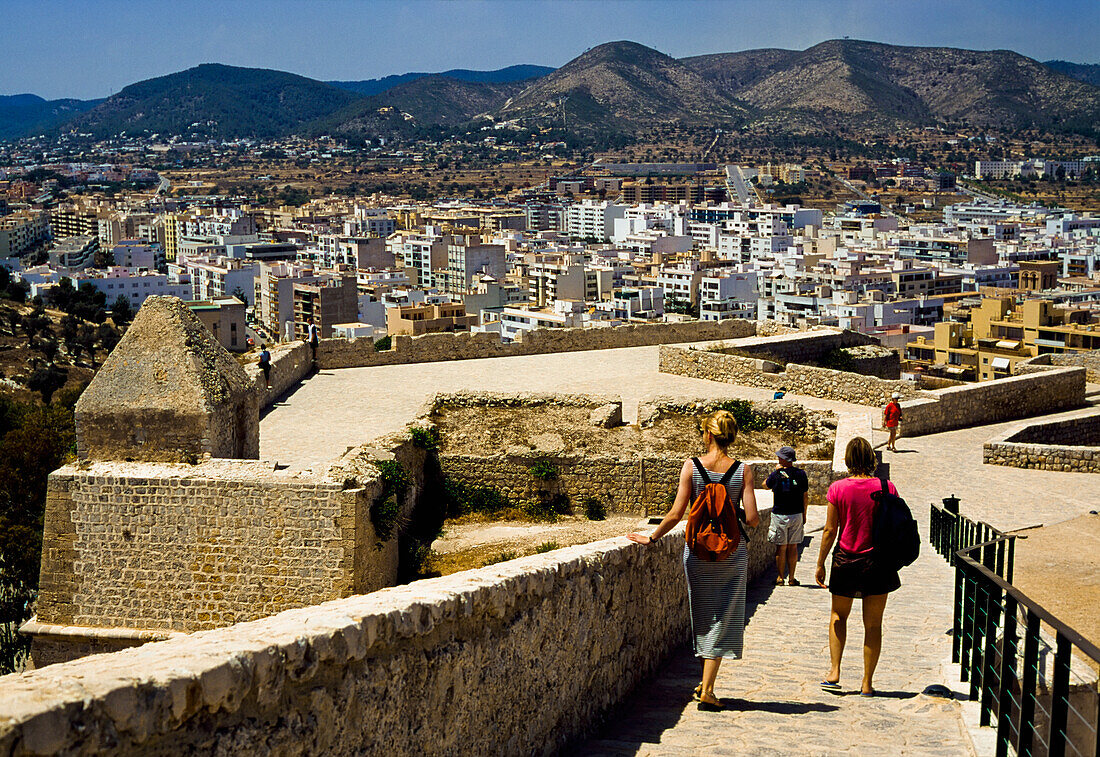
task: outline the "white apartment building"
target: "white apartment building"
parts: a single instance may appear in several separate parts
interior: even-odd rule
[[[727,268],[709,270],[700,280],[699,291],[700,321],[719,321],[734,318],[754,319],[756,317],[758,297],[757,270]]]
[[[670,266],[663,266],[658,269],[656,285],[664,291],[666,304],[671,300],[682,302],[687,302],[693,305],[698,301],[699,291],[699,284],[704,273],[700,270],[698,261],[689,261]]]
[[[100,250],[98,237],[90,235],[84,235],[62,239],[55,242],[48,255],[50,264],[53,268],[81,269],[93,266],[95,253]]]
[[[169,265],[169,273],[177,272],[190,278],[194,291],[193,300],[213,300],[235,295],[247,305],[254,304],[256,279],[259,273],[261,263],[222,256],[205,257],[186,258]]]
[[[129,268],[142,268],[152,270],[157,270],[164,261],[164,253],[161,245],[148,242],[144,240],[133,239],[118,241],[111,250],[111,257],[114,265]]]
[[[447,261],[447,243],[441,235],[403,232],[387,240],[387,246],[394,255],[398,266],[404,267],[415,285],[432,286],[432,270],[445,268]]]
[[[858,301],[850,292],[834,292],[835,313],[838,327],[867,334],[873,328],[900,325],[932,325],[943,319],[943,298],[935,297],[906,298],[890,300],[880,292],[874,292],[871,297]]]
[[[997,179],[1021,177],[1038,177],[1075,178],[1085,173],[1091,165],[1089,161],[1082,160],[1054,161],[1039,159],[1032,159],[1021,161],[975,161],[975,179]]]
[[[664,317],[664,292],[661,288],[654,286],[648,287],[624,287],[613,295],[611,299],[596,305],[597,310],[608,313],[611,318],[617,320],[656,320]]]
[[[505,307],[501,310],[498,320],[500,325],[499,330],[503,339],[510,341],[519,338],[521,334],[538,329],[553,328],[578,328],[583,326],[584,303],[575,301],[557,300],[552,310]]]
[[[76,288],[86,283],[104,294],[109,306],[120,295],[126,296],[134,309],[139,309],[147,297],[154,295],[174,296],[184,300],[193,300],[191,282],[185,279],[177,281],[164,274],[141,270],[130,269],[119,266],[113,266],[105,271],[98,270],[82,271],[67,276]]]
[[[593,238],[600,242],[607,242],[614,232],[614,220],[625,216],[627,206],[615,204],[609,201],[584,200],[566,207],[565,220],[565,231],[572,238]]]
[[[527,270],[528,289],[530,300],[540,307],[550,305],[559,299],[577,300],[591,302],[607,298],[611,292],[613,279],[611,270],[605,268],[591,267],[571,258],[574,256],[566,256],[562,261],[544,261],[531,264]]]

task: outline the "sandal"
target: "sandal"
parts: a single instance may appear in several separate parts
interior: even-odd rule
[[[842,689],[839,681],[833,682],[824,679],[818,684],[823,690],[831,692],[838,692]]]
[[[784,584],[784,578],[779,576],[776,580],[776,586],[783,586]]]
[[[710,702],[703,700],[698,701],[697,710],[708,712],[719,712],[727,709],[721,699],[717,699],[716,702]]]
[[[697,701],[701,701],[701,698],[703,686],[701,682],[693,691],[693,699]]]
[[[799,581],[792,577],[788,579],[788,585],[791,586],[800,586],[801,584]]]

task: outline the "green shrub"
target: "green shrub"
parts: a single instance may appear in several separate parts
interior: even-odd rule
[[[552,495],[548,492],[544,492],[534,501],[530,502],[524,507],[524,511],[528,517],[534,520],[552,522],[557,520],[559,516],[569,514],[571,509],[571,501],[567,494],[561,492]]]
[[[554,541],[548,541],[535,546],[535,553],[540,554],[552,551],[560,548],[560,545]]]
[[[401,501],[407,492],[410,482],[407,472],[401,464],[393,460],[374,461],[375,466],[379,471],[384,490],[372,504],[370,510],[370,517],[378,539],[376,546],[380,549],[383,543],[391,539],[395,534],[401,510]]]
[[[716,406],[716,410],[728,410],[734,417],[740,431],[761,431],[767,428],[768,424],[765,418],[755,411],[752,401],[737,399],[724,401]]]
[[[589,497],[584,500],[583,504],[586,516],[589,520],[600,521],[605,520],[607,516],[606,507],[600,500],[594,497]]]
[[[852,372],[854,369],[854,362],[850,352],[842,348],[834,348],[828,352],[822,357],[821,362],[822,367],[835,370]]]
[[[485,486],[470,486],[460,480],[448,477],[443,480],[443,488],[446,516],[451,518],[474,513],[489,514],[496,514],[513,507],[513,503],[497,489]]]
[[[400,507],[395,498],[391,496],[384,499],[376,500],[370,507],[370,517],[378,539],[376,546],[380,549],[384,543],[393,537],[396,527],[400,511]]]
[[[559,475],[556,467],[550,460],[542,459],[534,462],[528,469],[530,474],[536,479],[542,481],[550,481],[556,479]]]
[[[409,431],[414,446],[430,451],[438,449],[441,441],[441,437],[438,428],[434,426],[427,428],[416,426],[410,426]]]
[[[374,348],[376,352],[386,351],[392,349],[392,342],[391,337],[388,335],[379,339],[374,342]]]
[[[483,564],[485,566],[513,560],[519,557],[518,553],[511,551],[502,551],[496,556],[488,558]]]

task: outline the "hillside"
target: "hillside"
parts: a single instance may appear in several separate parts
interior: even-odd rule
[[[0,139],[14,139],[46,132],[71,119],[77,114],[82,113],[92,108],[102,101],[98,100],[85,101],[73,99],[62,99],[49,101],[32,94],[0,96]]]
[[[413,72],[360,81],[329,81],[328,84],[365,96],[371,96],[383,93],[401,84],[429,77],[445,78],[466,82],[498,84],[521,81],[543,76],[553,71],[552,67],[524,64],[488,71],[482,71],[463,69],[454,69],[438,73]]]
[[[746,110],[701,75],[679,61],[655,50],[633,42],[612,42],[595,47],[529,86],[500,109],[498,116],[538,124],[567,125],[570,130],[633,130],[668,122],[735,123],[744,119]]]
[[[330,115],[317,120],[308,127],[308,132],[348,135],[365,135],[382,132],[407,132],[419,127],[462,125],[479,115],[494,111],[526,86],[523,82],[483,83],[462,81],[439,76],[428,76],[401,84],[383,93],[356,102]]]
[[[185,71],[132,84],[67,124],[64,129],[106,137],[122,132],[176,134],[188,132],[192,124],[199,124],[202,133],[223,138],[250,136],[277,136],[292,133],[305,124],[360,99],[357,95],[321,82],[281,71],[233,67],[219,64],[204,64]]]
[[[1100,87],[1100,64],[1082,64],[1059,60],[1051,60],[1043,62],[1046,66],[1072,78],[1094,86]]]
[[[1077,128],[1100,122],[1100,91],[1012,51],[973,51],[950,48],[906,47],[854,40],[830,40],[803,51],[761,50],[685,59],[685,63],[730,96],[754,106],[764,120],[810,128],[861,125],[917,124],[960,119],[978,126]]]

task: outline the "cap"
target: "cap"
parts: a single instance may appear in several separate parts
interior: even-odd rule
[[[796,459],[796,453],[793,447],[787,446],[783,446],[777,450],[777,457],[782,460],[793,463]]]
[[[901,397],[900,393],[896,392],[894,392],[891,396],[892,399],[900,399]]]

